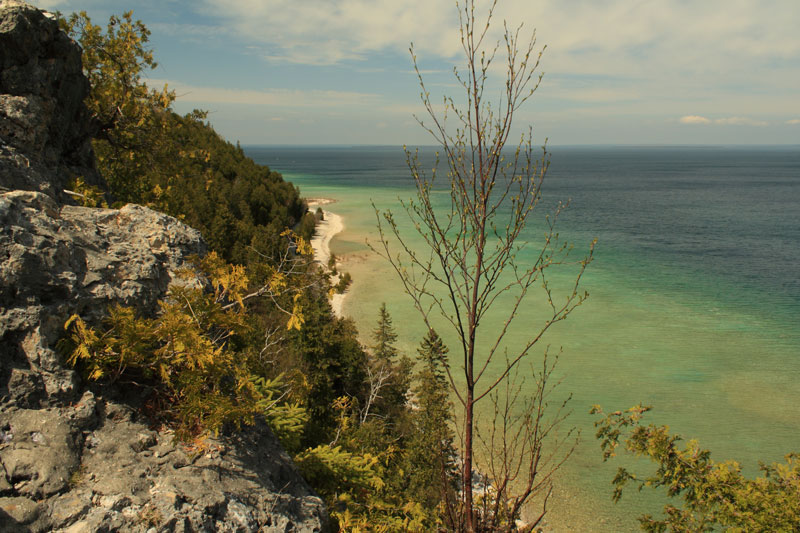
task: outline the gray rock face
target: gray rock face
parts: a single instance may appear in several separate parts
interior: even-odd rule
[[[74,175],[81,175],[88,184],[102,185],[102,177],[94,170],[93,156],[89,139],[90,124],[88,112],[83,101],[89,90],[88,83],[81,70],[80,49],[59,29],[56,21],[30,5],[14,0],[0,0],[0,165],[0,186],[10,190],[19,189],[41,191],[57,199],[62,197],[62,191],[67,180]]]
[[[192,452],[174,445],[171,433],[154,431],[129,408],[110,401],[99,400],[88,390],[76,405],[37,410],[12,408],[0,414],[0,458],[5,485],[0,485],[0,531],[149,531],[154,527],[156,531],[287,532],[323,532],[327,517],[321,500],[312,494],[267,427],[262,424],[235,436],[210,440],[204,450]]]
[[[131,203],[119,210],[60,206],[43,192],[13,191],[0,195],[0,354],[0,398],[7,396],[18,406],[32,407],[73,399],[76,381],[73,371],[64,368],[60,357],[51,347],[63,334],[63,323],[74,312],[95,323],[113,302],[137,307],[144,312],[153,311],[158,299],[163,296],[187,257],[204,253],[204,245],[198,232],[167,216]]]
[[[91,323],[101,319],[111,303],[137,307],[142,313],[152,313],[191,255],[202,255],[206,249],[199,233],[172,218],[132,203],[118,210],[82,208],[61,203],[65,176],[74,171],[86,177],[96,173],[88,146],[86,114],[81,102],[87,85],[80,73],[80,52],[48,17],[32,7],[13,0],[0,0],[0,533],[26,531],[227,531],[310,532],[327,530],[327,514],[321,500],[314,495],[264,423],[232,436],[211,440],[201,454],[174,444],[170,431],[158,431],[119,398],[136,398],[136,391],[98,387],[90,391],[54,348],[67,318],[75,312]]]

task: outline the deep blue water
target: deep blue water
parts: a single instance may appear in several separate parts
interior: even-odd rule
[[[562,215],[561,224],[577,242],[598,238],[598,253],[613,257],[618,274],[632,277],[652,285],[651,269],[660,269],[659,280],[676,286],[703,285],[705,290],[724,299],[746,301],[772,316],[796,319],[800,311],[800,147],[551,147],[551,164],[545,184],[545,198],[551,202],[570,199],[570,208]],[[314,176],[317,183],[341,186],[407,189],[412,185],[404,154],[400,147],[248,147],[244,149],[258,162],[285,173]],[[423,167],[433,166],[433,148],[421,148]]]

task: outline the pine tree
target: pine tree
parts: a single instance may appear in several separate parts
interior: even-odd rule
[[[452,420],[452,407],[449,400],[448,387],[444,368],[447,364],[446,358],[448,350],[443,341],[434,330],[430,330],[422,342],[418,351],[422,366],[416,375],[416,385],[413,390],[416,407],[413,416],[413,432],[408,441],[406,453],[406,469],[409,474],[408,493],[430,508],[436,507],[439,502],[453,501],[458,474],[455,467],[457,454],[454,445],[454,435],[451,428]]]
[[[407,356],[401,355],[393,343],[397,340],[397,335],[392,324],[392,320],[384,302],[380,307],[377,328],[372,332],[374,341],[368,366],[369,392],[361,413],[361,423],[365,423],[369,415],[373,415],[393,419],[400,415],[405,410],[406,398],[410,386],[413,364]]]
[[[374,356],[379,360],[392,362],[398,353],[393,343],[397,340],[397,335],[393,326],[391,317],[384,302],[380,307],[377,327],[373,332],[373,336],[374,344],[372,348]]]

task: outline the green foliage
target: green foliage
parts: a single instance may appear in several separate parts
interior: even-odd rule
[[[300,448],[300,441],[302,434],[309,419],[308,412],[296,402],[290,403],[284,401],[287,394],[283,385],[283,374],[271,379],[260,376],[252,378],[252,382],[260,398],[255,401],[258,412],[264,414],[268,423],[287,451],[294,451]]]
[[[326,498],[338,498],[341,494],[349,492],[368,491],[382,488],[385,482],[376,475],[376,464],[379,460],[370,454],[356,455],[344,450],[339,446],[322,445],[306,450],[295,457],[295,461],[306,479]]]
[[[381,496],[386,489],[386,448],[381,445],[374,445],[375,438],[381,436],[380,432],[359,424],[353,400],[347,397],[339,397],[332,403],[337,415],[337,428],[334,442],[309,448],[296,456],[295,460],[303,475],[328,504],[331,515],[341,531],[399,531],[400,527],[388,527],[388,523],[395,522],[393,507],[387,504]]]
[[[298,226],[297,233],[308,240],[314,231],[314,216],[308,214],[296,188],[282,179],[281,175],[255,163],[244,155],[240,147],[231,145],[220,138],[212,128],[191,116],[180,117],[172,114],[167,132],[170,142],[157,154],[162,163],[160,173],[152,178],[154,194],[151,200],[155,206],[201,231],[210,246],[228,261],[240,264],[262,262],[266,259],[275,261],[284,249],[281,235],[286,228]]]
[[[305,322],[301,330],[294,329],[287,332],[287,352],[281,362],[281,368],[288,374],[300,374],[307,392],[304,399],[310,415],[310,419],[305,444],[311,446],[333,440],[337,427],[337,413],[332,407],[337,399],[342,397],[363,398],[365,394],[367,356],[357,338],[357,331],[352,321],[333,317],[327,299],[327,291],[322,287],[312,287],[307,290],[299,300],[302,305]]]
[[[318,220],[315,215],[309,212],[305,212],[307,213],[303,214],[297,229],[298,234],[303,236],[308,239],[309,239],[313,236]]]
[[[348,272],[344,272],[337,283],[334,288],[335,292],[342,294],[347,290],[352,283],[352,277]]]
[[[397,356],[397,351],[394,345],[397,339],[397,335],[392,324],[392,320],[384,301],[379,310],[379,314],[378,323],[375,330],[373,330],[373,343],[372,350],[375,357],[382,360],[391,361]]]
[[[151,50],[147,46],[150,33],[141,21],[132,21],[132,11],[125,12],[122,17],[111,15],[105,34],[100,27],[93,25],[85,11],[73,14],[67,19],[61,19],[62,28],[79,42],[83,50],[82,65],[91,87],[91,96],[86,103],[101,131],[111,131],[133,137],[135,132],[141,129],[155,109],[166,109],[174,99],[174,94],[165,89],[161,91],[151,91],[142,80],[142,70],[153,69],[157,66]]]
[[[395,418],[405,407],[407,394],[409,390],[413,364],[407,356],[400,355],[395,345],[397,335],[392,324],[392,319],[384,303],[382,303],[379,312],[378,321],[372,336],[373,342],[369,364],[369,371],[371,384],[370,401],[366,408],[372,410],[374,415]],[[361,419],[367,418],[365,413]]]
[[[619,501],[625,486],[630,483],[641,489],[645,487],[664,488],[670,497],[682,499],[682,506],[665,505],[663,518],[657,519],[650,515],[639,517],[642,530],[655,532],[674,531],[707,532],[723,528],[727,531],[741,532],[756,531],[794,531],[800,523],[800,464],[797,453],[786,455],[786,462],[761,466],[762,476],[751,479],[744,476],[738,463],[734,461],[714,462],[709,451],[701,448],[697,441],[690,440],[682,448],[680,435],[671,435],[667,426],[641,425],[642,416],[651,408],[639,405],[624,411],[617,411],[606,415],[599,406],[594,406],[591,412],[602,417],[595,424],[605,460],[613,457],[622,440],[626,450],[636,456],[648,458],[658,466],[656,472],[642,477],[621,467],[614,479],[614,501]]]
[[[304,476],[326,501],[332,516],[342,531],[428,531],[437,529],[443,522],[441,500],[445,484],[453,494],[452,466],[453,462],[452,436],[448,427],[450,417],[446,391],[442,385],[441,362],[447,350],[436,336],[427,345],[432,361],[418,375],[417,391],[421,400],[416,407],[407,401],[411,380],[409,359],[394,362],[365,353],[358,344],[342,349],[350,338],[350,321],[336,321],[326,325],[322,319],[326,311],[309,297],[306,323],[301,331],[291,331],[291,337],[305,356],[301,367],[308,384],[306,399],[311,417],[304,441],[306,448],[294,457]],[[390,316],[384,305],[378,321],[386,353],[394,353],[398,358]],[[386,369],[385,379],[375,381],[377,369]],[[346,364],[337,355],[350,354],[350,362]]]
[[[415,495],[418,501],[422,502],[429,508],[435,508],[446,499],[454,499],[458,476],[456,466],[457,453],[454,444],[454,437],[452,429],[452,406],[449,400],[449,391],[444,370],[448,350],[442,340],[434,330],[430,330],[422,342],[418,352],[422,365],[416,376],[416,384],[412,391],[418,407],[412,412],[413,429],[404,452],[404,468],[408,473],[408,492]]]
[[[327,502],[332,516],[341,531],[428,531],[435,522],[435,514],[432,509],[407,490],[404,480],[408,474],[401,469],[404,432],[397,430],[397,426],[384,424],[381,419],[373,419],[360,424],[350,401],[345,400],[337,402],[342,416],[338,443],[325,444],[309,450],[299,455],[296,460],[304,476]]]
[[[94,147],[98,156],[98,166],[121,201],[135,201],[148,193],[149,180],[136,181],[131,174],[134,168],[139,174],[146,175],[153,162],[151,155],[162,140],[168,110],[176,95],[165,87],[159,91],[150,89],[142,79],[143,70],[157,67],[152,51],[147,46],[150,33],[141,21],[132,21],[132,11],[127,11],[122,17],[111,16],[105,32],[93,24],[85,11],[60,21],[63,29],[81,45],[83,69],[90,83],[90,95],[85,102],[92,116],[96,140]]]
[[[243,348],[242,337],[246,335],[248,326],[242,302],[247,285],[247,278],[242,267],[230,265],[221,266],[215,254],[211,254],[198,265],[215,274],[210,280],[213,290],[208,292],[190,285],[173,285],[165,299],[159,303],[160,311],[155,318],[139,317],[133,308],[112,306],[102,330],[89,327],[79,316],[72,316],[65,325],[67,336],[61,343],[70,364],[81,367],[88,379],[146,385],[154,391],[156,404],[161,406],[160,415],[175,427],[178,438],[185,440],[219,431],[225,424],[241,425],[253,423],[255,415],[265,415],[279,434],[296,442],[307,417],[297,405],[285,405],[281,401],[285,393],[280,377],[269,379],[255,374],[251,353]]]
[[[409,402],[411,382],[411,364],[409,359],[399,355],[393,343],[396,336],[385,304],[380,311],[374,339],[382,349],[383,358],[371,353],[368,364],[369,389],[360,404],[350,400],[338,403],[339,414],[336,441],[345,450],[358,455],[378,458],[373,467],[384,484],[373,489],[366,499],[350,493],[347,508],[336,517],[356,530],[368,524],[367,530],[404,531],[429,531],[438,529],[445,524],[443,499],[455,497],[455,453],[451,428],[452,413],[441,368],[448,349],[432,331],[421,345],[420,354],[424,360],[421,370],[415,375],[414,400]],[[395,362],[385,358],[387,353],[400,360]]]
[[[71,195],[76,200],[78,204],[87,207],[108,207],[103,191],[100,188],[86,184],[82,176],[76,176],[69,182],[68,187],[65,192]]]
[[[176,95],[165,87],[159,91],[151,90],[143,80],[143,72],[156,66],[152,52],[147,46],[149,31],[140,21],[133,21],[131,11],[120,17],[112,16],[105,32],[83,12],[61,21],[64,29],[82,45],[84,71],[91,83],[91,92],[85,103],[92,113],[96,127],[93,144],[99,169],[108,182],[111,196],[119,203],[132,202],[151,206],[176,217],[199,230],[212,248],[228,261],[240,264],[262,261],[266,257],[273,259],[282,251],[280,235],[286,227],[297,227],[298,233],[307,239],[313,234],[315,217],[308,213],[297,189],[267,168],[256,164],[245,156],[241,148],[224,141],[205,121],[206,114],[198,110],[181,117],[170,109]]]

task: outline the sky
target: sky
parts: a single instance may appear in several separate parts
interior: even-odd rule
[[[409,46],[413,42],[418,65],[434,103],[446,96],[461,97],[452,69],[465,64],[458,31],[458,13],[454,0],[180,0],[32,0],[39,7],[64,13],[85,10],[96,24],[106,25],[109,15],[131,10],[152,32],[150,43],[160,66],[147,74],[150,86],[167,85],[177,93],[176,111],[208,110],[210,123],[227,139],[245,144],[337,144],[426,145],[435,143],[413,117],[425,118]],[[502,38],[503,20],[527,36],[535,29],[538,51],[546,44],[539,67],[544,76],[535,94],[515,116],[516,133],[533,127],[534,144],[568,145],[573,144],[800,144],[800,1],[791,0],[499,0],[487,40],[491,45]],[[493,81],[504,82],[502,47],[490,72]],[[487,1],[476,0],[478,17],[484,17]],[[497,86],[491,85],[487,97],[496,102]]]

